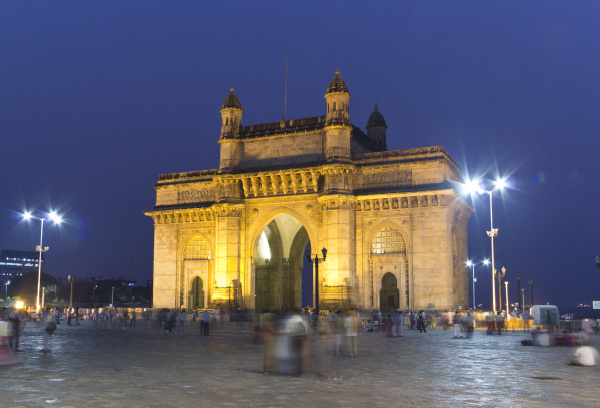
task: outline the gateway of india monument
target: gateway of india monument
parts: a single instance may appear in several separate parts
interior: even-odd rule
[[[474,208],[455,192],[452,181],[462,181],[461,169],[445,150],[439,146],[390,151],[386,150],[387,124],[376,106],[366,125],[366,133],[349,121],[350,92],[338,70],[326,90],[321,116],[242,126],[243,107],[233,88],[222,103],[219,168],[161,175],[155,187],[157,196],[154,210],[144,213],[154,221],[154,279],[153,300],[155,308],[244,308],[258,310],[292,310],[302,307],[302,264],[308,261],[305,251],[310,241],[312,261],[323,256],[320,248],[326,248],[326,259],[318,264],[318,296],[320,309],[442,309],[468,305],[467,222]]]

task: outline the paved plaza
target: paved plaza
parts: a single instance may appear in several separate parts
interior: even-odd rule
[[[490,335],[478,330],[471,339],[453,339],[451,330],[405,331],[403,338],[385,338],[384,333],[360,333],[358,358],[340,357],[334,359],[340,380],[322,379],[310,372],[298,377],[263,375],[263,345],[251,342],[250,333],[237,333],[234,322],[215,328],[208,337],[200,336],[198,326],[187,327],[185,333],[166,333],[155,327],[146,327],[139,320],[136,328],[94,329],[94,322],[84,321],[81,326],[59,325],[53,337],[52,353],[42,353],[42,328],[35,323],[28,322],[23,329],[18,364],[0,366],[0,407],[7,407],[265,407],[451,407],[599,407],[600,368],[571,367],[566,365],[575,349],[566,347],[525,347],[519,342],[528,336],[520,332]],[[597,346],[600,339],[592,335],[592,342]]]

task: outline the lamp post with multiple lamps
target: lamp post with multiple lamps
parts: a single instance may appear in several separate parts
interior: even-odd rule
[[[476,263],[470,260],[467,260],[466,264],[468,267],[472,267],[472,272],[473,292],[473,309],[476,309],[477,307],[475,299],[475,283],[477,282],[477,278],[475,276],[475,267]],[[489,261],[490,260],[484,259],[481,264],[485,265],[489,265]]]
[[[492,200],[493,192],[497,190],[502,190],[506,185],[506,180],[502,179],[495,180],[495,187],[490,190],[485,190],[479,187],[480,181],[471,181],[465,186],[465,190],[470,193],[477,192],[481,194],[486,193],[489,195],[490,203],[490,223],[491,227],[487,234],[491,239],[491,262],[493,275],[492,284],[493,310],[494,316],[496,312],[495,283],[494,278],[496,274],[495,264],[494,243],[494,239],[498,234],[498,229],[493,227],[493,219]],[[502,307],[500,301],[500,311]]]
[[[29,212],[23,213],[23,218],[27,220],[34,218],[41,222],[40,237],[40,243],[38,247],[37,245],[35,250],[39,252],[38,269],[38,281],[36,295],[36,315],[39,314],[40,308],[40,304],[39,300],[41,279],[42,253],[48,251],[50,247],[43,247],[42,243],[43,241],[43,232],[44,222],[49,219],[58,225],[62,221],[61,217],[56,214],[55,212],[51,212],[48,216],[44,218],[36,217],[32,216]]]
[[[311,256],[311,253],[309,249],[306,250],[306,256],[308,260],[315,264],[315,283],[314,287],[315,293],[315,325],[317,324],[319,317],[319,288],[318,267],[319,263],[324,262],[326,259],[327,250],[325,247],[321,250],[323,257],[319,259],[318,254],[315,254],[314,260]]]

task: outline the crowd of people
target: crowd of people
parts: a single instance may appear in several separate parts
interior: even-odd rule
[[[317,316],[309,309],[296,312],[271,312],[255,313],[241,309],[225,311],[209,310],[163,309],[153,314],[152,309],[102,308],[45,308],[41,313],[32,315],[25,310],[13,307],[0,309],[0,321],[6,321],[5,343],[10,351],[18,353],[21,327],[28,320],[38,320],[43,328],[44,342],[43,352],[51,352],[52,336],[60,323],[77,327],[82,319],[92,321],[96,329],[135,327],[138,317],[143,320],[145,326],[158,327],[166,333],[182,333],[197,326],[201,336],[208,336],[218,325],[222,327],[225,322],[235,322],[238,333],[252,332],[252,341],[264,342],[264,373],[297,376],[311,369],[320,377],[337,378],[336,359],[343,356],[354,357],[358,355],[358,332],[380,332],[387,337],[403,337],[406,330],[427,333],[428,329],[452,330],[452,338],[469,338],[475,329],[485,327],[501,334],[503,330],[522,330],[532,333],[531,345],[586,345],[590,333],[597,333],[598,322],[588,318],[581,321],[581,327],[576,334],[567,334],[573,322],[563,322],[564,334],[551,334],[555,328],[551,326],[545,327],[543,332],[533,324],[528,312],[508,314],[477,310],[404,311],[398,310],[383,313],[377,310],[360,315],[357,310],[341,310],[323,311]],[[585,356],[589,363],[589,352]]]

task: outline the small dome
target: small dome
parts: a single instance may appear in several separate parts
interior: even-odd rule
[[[339,73],[339,69],[336,69],[336,73],[335,76],[330,83],[327,90],[326,94],[342,92],[345,93],[349,93],[348,87],[347,86],[343,79],[340,77]]]
[[[375,104],[375,107],[373,112],[370,116],[368,120],[366,128],[374,127],[378,126],[387,128],[387,126],[385,120],[383,116],[378,110],[377,104]]]
[[[232,85],[230,92],[230,93],[225,99],[222,106],[222,109],[231,108],[239,109],[242,110],[242,106],[240,101],[238,97],[237,97],[234,92],[234,88]]]

